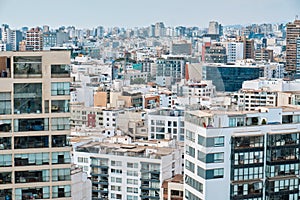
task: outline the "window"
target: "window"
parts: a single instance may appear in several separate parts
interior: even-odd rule
[[[71,180],[71,173],[70,169],[52,169],[52,181],[66,181]]]
[[[195,140],[195,133],[191,131],[187,130],[186,131],[186,139],[191,141],[194,142]]]
[[[51,130],[69,130],[70,128],[70,119],[68,118],[52,118],[51,121],[52,125],[51,123]]]
[[[195,171],[195,164],[187,160],[185,160],[185,168],[190,171],[194,173]]]
[[[138,163],[127,163],[127,168],[138,168]]]
[[[12,166],[12,155],[10,154],[0,154],[0,167],[7,167]]]
[[[38,198],[39,199],[49,199],[50,197],[50,188],[46,186],[47,187],[38,187],[38,186],[34,188],[19,188],[15,189],[15,195],[16,199],[28,199],[28,194],[29,194]]]
[[[67,164],[71,162],[70,156],[70,152],[52,152],[52,164]]]
[[[224,145],[224,136],[216,137],[210,137],[206,138],[200,135],[198,135],[198,144],[205,147],[223,147]]]
[[[42,76],[42,66],[41,61],[42,63],[42,57],[40,56],[23,56],[21,57],[14,57],[14,77],[17,78],[25,78],[29,77],[32,78],[36,77],[38,78]]]
[[[187,190],[185,190],[185,198],[189,200],[201,200],[201,199],[189,191]]]
[[[11,137],[0,137],[0,150],[12,149],[11,148]]]
[[[116,183],[122,183],[122,178],[116,178]]]
[[[69,141],[68,143],[67,136],[65,135],[53,135],[52,137],[51,135],[52,141],[52,147],[62,147],[69,146]]]
[[[215,147],[224,146],[224,136],[220,137],[215,137],[214,140],[214,145]]]
[[[0,184],[11,184],[12,182],[12,178],[11,180],[12,174],[11,172],[1,172],[0,179]],[[1,191],[0,193],[1,195]]]
[[[112,185],[111,188],[112,191],[121,191],[121,186],[118,186]]]
[[[186,146],[186,154],[192,157],[195,157],[195,148],[191,147],[187,145]]]
[[[138,193],[138,188],[131,187],[127,187],[127,192],[130,193]]]
[[[127,170],[127,176],[138,176],[138,172],[136,171],[131,170]]]
[[[113,169],[112,167],[111,172],[112,173],[122,174],[122,170],[120,169]]]
[[[70,93],[70,83],[68,82],[57,82],[55,83],[51,83],[51,94],[52,96],[63,95],[69,95]]]
[[[11,93],[7,92],[6,93],[2,92],[0,94],[0,115],[5,114],[11,114]]]
[[[18,183],[23,183],[40,182],[48,182],[50,179],[49,170],[38,170],[34,171],[30,170],[32,171],[16,171],[15,174],[15,182]]]
[[[52,189],[52,197],[54,198],[67,197],[71,197],[71,186],[69,185],[65,185],[63,186],[53,186]]]
[[[111,164],[111,166],[122,166],[122,161],[113,161],[112,159]]]
[[[138,196],[128,195],[127,196],[127,200],[138,200]]]
[[[220,169],[206,170],[206,178],[208,179],[223,178],[224,174],[224,169],[222,168],[218,168]]]
[[[43,152],[44,153],[39,153],[21,154],[15,154],[14,158],[15,166],[21,166],[38,165],[45,165],[49,164],[49,153]]]
[[[48,148],[49,146],[49,136],[30,136],[26,137],[15,137],[14,142],[14,148],[16,149],[20,149],[37,148]]]
[[[206,154],[200,151],[198,151],[198,160],[199,160],[206,163],[220,163],[224,162],[224,155],[223,151],[222,153],[212,153]]]
[[[71,66],[62,64],[60,65],[51,65],[51,77],[58,78],[65,77],[69,77],[70,75],[70,67]]]
[[[193,187],[193,188],[201,193],[203,193],[203,184],[199,182],[187,175],[185,175],[185,183],[190,186]]]
[[[260,167],[256,167],[240,168],[234,169],[234,173],[233,176],[235,181],[240,181],[252,179],[262,179],[263,177],[263,168],[261,165]]]
[[[51,111],[52,113],[57,112],[69,112],[69,102],[71,101],[67,100],[54,100],[52,101],[51,102]]]
[[[127,184],[132,184],[137,185],[138,184],[138,180],[136,179],[127,179]]]
[[[14,112],[15,114],[28,113],[41,113],[42,109],[42,84],[40,83],[17,83],[15,84],[14,85]]]

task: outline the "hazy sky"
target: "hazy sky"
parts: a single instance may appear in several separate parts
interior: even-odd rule
[[[300,15],[300,0],[150,0],[146,1],[142,0],[0,0],[0,24],[7,23],[13,28],[19,28],[23,26],[33,27],[47,24],[52,28],[57,28],[63,25],[65,26],[72,25],[79,28],[91,28],[100,25],[107,27],[119,26],[120,27],[144,27],[159,21],[163,21],[166,26],[174,26],[178,25],[208,27],[208,21],[215,20],[225,25],[236,24],[265,23],[294,21],[296,15]]]

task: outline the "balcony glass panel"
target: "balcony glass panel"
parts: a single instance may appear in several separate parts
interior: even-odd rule
[[[0,119],[0,132],[11,132],[11,120],[6,119],[2,119],[1,121]]]
[[[70,77],[70,67],[69,65],[65,65],[61,64],[63,65],[51,65],[51,77],[53,78],[57,78]]]
[[[52,155],[52,164],[69,164],[71,162],[70,153],[71,152],[53,152]]]
[[[52,113],[57,112],[69,112],[69,105],[70,101],[68,100],[54,100],[52,101],[51,102],[51,111]]]
[[[20,149],[37,148],[48,148],[49,146],[49,140],[48,136],[31,136],[29,137],[15,137],[14,142],[14,148],[16,149]]]
[[[11,149],[11,137],[0,137],[0,150],[4,150]]]
[[[17,78],[38,78],[42,77],[42,60],[41,56],[26,56],[22,57],[14,57],[14,77]]]
[[[17,83],[19,84],[14,84],[14,114],[31,113],[41,113],[42,109],[42,84],[40,83]]]
[[[15,119],[14,122],[14,131],[16,132],[33,131],[45,131],[49,130],[48,123],[49,122],[48,118],[37,118],[35,119]]]
[[[9,92],[1,92],[0,95],[0,115],[2,115],[11,114],[11,93]]]
[[[51,83],[51,94],[52,96],[65,95],[69,95],[70,93],[70,83],[68,82],[54,82],[56,83]]]
[[[69,146],[69,141],[68,143],[67,136],[65,135],[55,135],[53,136],[52,137],[52,147],[62,147]]]
[[[40,153],[22,154],[15,154],[14,158],[15,166],[20,166],[37,165],[45,165],[49,164],[49,153],[43,152],[45,153]]]
[[[15,172],[15,179],[16,183],[24,183],[41,182],[48,182],[49,180],[49,170],[41,170],[37,171],[19,171]]]

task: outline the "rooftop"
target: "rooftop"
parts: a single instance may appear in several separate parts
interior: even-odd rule
[[[76,151],[81,152],[100,154],[120,156],[137,157],[156,159],[160,159],[163,155],[164,156],[171,154],[174,150],[173,148],[165,147],[147,146],[143,146],[131,144],[110,143],[98,142],[89,142],[89,143],[76,147]]]

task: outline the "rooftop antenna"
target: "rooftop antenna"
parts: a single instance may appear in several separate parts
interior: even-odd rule
[[[298,15],[296,15],[295,18],[295,20],[298,20]]]

